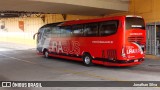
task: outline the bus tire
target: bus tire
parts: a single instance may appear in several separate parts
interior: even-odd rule
[[[44,53],[44,57],[46,58],[50,58],[48,50],[45,50]]]
[[[83,60],[84,65],[87,66],[92,66],[93,64],[92,62],[92,58],[90,54],[86,53],[87,54],[84,54],[82,58]]]

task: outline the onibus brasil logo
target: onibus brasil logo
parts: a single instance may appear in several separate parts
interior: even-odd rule
[[[6,81],[8,82],[2,82],[2,87],[42,87],[42,84],[38,82],[34,83],[36,82],[10,82]]]

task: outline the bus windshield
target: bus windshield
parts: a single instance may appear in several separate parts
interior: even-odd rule
[[[140,29],[145,30],[145,24],[143,19],[142,18],[134,17],[126,17],[126,30],[135,29]]]

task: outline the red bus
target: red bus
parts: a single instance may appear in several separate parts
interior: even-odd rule
[[[68,21],[56,23],[49,24],[42,26],[39,30],[37,34],[37,51],[45,56],[46,58],[51,56],[54,57],[63,58],[72,60],[83,61],[83,63],[87,66],[89,66],[93,64],[100,64],[108,66],[129,66],[141,64],[144,60],[145,53],[146,37],[146,33],[144,20],[142,17],[138,16],[130,15],[125,15],[127,16],[122,16],[106,17],[97,19],[81,20]]]

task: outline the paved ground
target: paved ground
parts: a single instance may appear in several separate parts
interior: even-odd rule
[[[16,45],[18,44],[0,42],[0,81],[103,81],[154,81],[160,81],[160,60],[154,60],[146,58],[145,62],[142,64],[137,66],[131,67],[108,67],[96,65],[91,67],[87,67],[82,64],[83,63],[72,61],[70,61],[62,59],[57,59],[53,58],[51,59],[47,59],[42,56],[37,55],[34,47],[22,45]],[[113,90],[129,90],[127,89],[134,90],[159,90],[160,88],[139,88],[141,87],[133,88],[126,88],[122,87],[106,88],[93,87],[91,88],[83,87],[79,88],[75,87],[65,88],[55,87],[57,88],[18,88],[19,90],[40,90],[38,89],[45,90],[75,90],[104,90],[108,89]],[[0,90],[12,90],[16,89],[17,90],[17,88],[4,88],[0,88]]]

